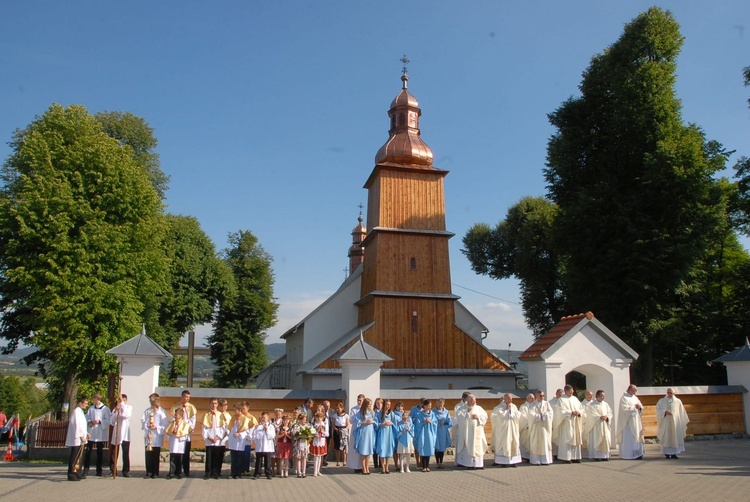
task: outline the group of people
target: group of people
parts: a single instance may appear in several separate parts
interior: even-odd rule
[[[141,419],[145,448],[146,478],[159,478],[161,450],[167,437],[170,457],[168,479],[190,477],[191,435],[199,425],[205,448],[204,479],[220,479],[226,451],[230,453],[230,478],[249,477],[252,449],[255,453],[254,478],[288,477],[291,463],[297,477],[307,477],[308,461],[312,459],[312,476],[319,476],[332,451],[337,465],[346,465],[365,475],[370,474],[371,464],[385,474],[391,473],[391,464],[401,473],[411,472],[412,455],[421,472],[430,472],[430,461],[434,456],[437,469],[444,469],[444,452],[453,445],[456,466],[474,469],[484,468],[484,456],[491,444],[495,466],[515,467],[524,461],[534,465],[550,465],[555,459],[567,463],[579,463],[583,457],[606,462],[610,457],[613,414],[603,391],[587,392],[583,403],[576,398],[572,386],[567,385],[547,402],[543,390],[529,396],[519,408],[508,393],[489,415],[478,403],[475,396],[466,391],[451,415],[442,398],[434,401],[424,398],[407,412],[402,402],[392,403],[390,399],[357,397],[357,404],[347,413],[342,402],[332,409],[328,400],[316,407],[310,398],[290,414],[279,408],[253,417],[246,401],[235,403],[231,414],[226,399],[210,399],[208,409],[198,424],[198,411],[190,402],[190,391],[184,390],[179,401],[167,411],[160,406],[160,395],[153,393]],[[102,452],[111,425],[110,470],[116,476],[118,457],[122,459],[122,477],[130,477],[130,421],[133,409],[123,393],[112,410],[102,403],[100,394],[94,394],[91,405],[82,396],[70,416],[66,445],[70,447],[68,480],[77,481],[88,476],[94,449],[96,476],[102,476]],[[620,399],[615,437],[621,459],[641,459],[644,454],[642,415],[643,407],[637,396],[637,388],[632,384]],[[659,438],[665,458],[676,458],[683,451],[688,418],[683,405],[670,388],[656,406]],[[487,442],[484,428],[489,419],[492,426],[491,442]]]
[[[605,391],[587,392],[582,402],[575,396],[573,386],[567,385],[562,389],[558,389],[554,398],[546,402],[543,390],[529,396],[518,410],[506,394],[506,401],[493,411],[493,443],[496,463],[516,465],[524,460],[535,465],[550,465],[555,460],[566,463],[580,463],[582,459],[587,458],[597,461],[608,461],[611,455],[613,410],[605,400]],[[642,418],[643,406],[637,396],[637,386],[630,385],[619,401],[616,427],[614,432],[620,458],[627,460],[642,459],[644,455],[644,439]],[[666,396],[658,401],[656,408],[658,428],[657,435],[665,458],[676,458],[683,451],[688,418],[682,403],[669,388]]]

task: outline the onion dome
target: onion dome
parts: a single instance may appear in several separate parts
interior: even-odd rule
[[[363,224],[364,219],[361,210],[361,204],[360,207],[360,213],[358,219],[358,224],[352,231],[352,243],[348,252],[348,256],[350,260],[349,267],[349,274],[352,274],[359,264],[361,264],[364,260],[364,248],[362,245],[367,233],[367,229]]]
[[[401,79],[403,83],[401,91],[393,101],[389,111],[390,123],[389,138],[376,154],[375,160],[376,164],[394,164],[424,168],[432,167],[433,159],[433,153],[420,137],[419,120],[421,113],[416,98],[407,91],[407,83],[409,78],[405,66]]]

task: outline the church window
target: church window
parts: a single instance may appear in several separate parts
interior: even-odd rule
[[[413,311],[412,313],[411,324],[411,332],[413,333],[417,333],[418,329],[418,322],[417,311]]]
[[[417,264],[416,259],[415,257],[411,257],[410,262],[410,269],[412,270],[416,270],[417,268]]]
[[[405,115],[404,113],[400,113],[398,117],[398,124],[399,126],[403,126],[404,125],[406,120]]]

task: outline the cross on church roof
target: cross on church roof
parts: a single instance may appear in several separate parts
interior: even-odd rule
[[[400,60],[403,64],[402,74],[405,76],[406,74],[407,76],[407,65],[410,61],[407,59],[406,55],[403,55],[403,56]]]

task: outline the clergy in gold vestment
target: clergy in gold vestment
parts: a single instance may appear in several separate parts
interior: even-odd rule
[[[503,398],[503,402],[494,408],[491,415],[492,431],[492,446],[494,453],[494,461],[495,465],[516,467],[516,464],[521,463],[520,446],[520,438],[519,423],[521,415],[516,405],[512,403],[512,399],[510,394],[506,393]]]
[[[476,403],[476,399],[474,395],[469,395],[466,400],[466,408],[461,407],[457,410],[455,419],[456,425],[456,446],[455,457],[457,465],[472,468],[480,469],[484,467],[483,458],[488,446],[484,430],[484,426],[488,418],[486,411]]]
[[[584,424],[584,437],[588,437],[588,458],[592,458],[596,461],[607,461],[610,457],[612,412],[611,407],[604,401],[605,395],[604,390],[598,390],[596,394],[596,399],[589,404],[586,409]]]
[[[684,440],[689,419],[681,400],[675,396],[672,388],[668,388],[666,392],[666,396],[660,399],[656,406],[656,414],[658,430],[657,435],[661,446],[661,450],[666,458],[678,458],[677,455],[685,450]]]
[[[544,400],[545,395],[543,391],[538,391],[536,400],[534,404],[529,406],[527,417],[529,428],[529,463],[536,465],[547,465],[551,464],[553,460],[552,451],[552,443],[551,438],[553,414],[550,404]]]
[[[558,460],[570,463],[580,463],[581,457],[581,448],[583,437],[583,409],[580,402],[577,397],[573,395],[573,387],[567,384],[564,388],[564,394],[559,400],[557,406],[554,410],[553,429],[553,443],[558,444]]]

